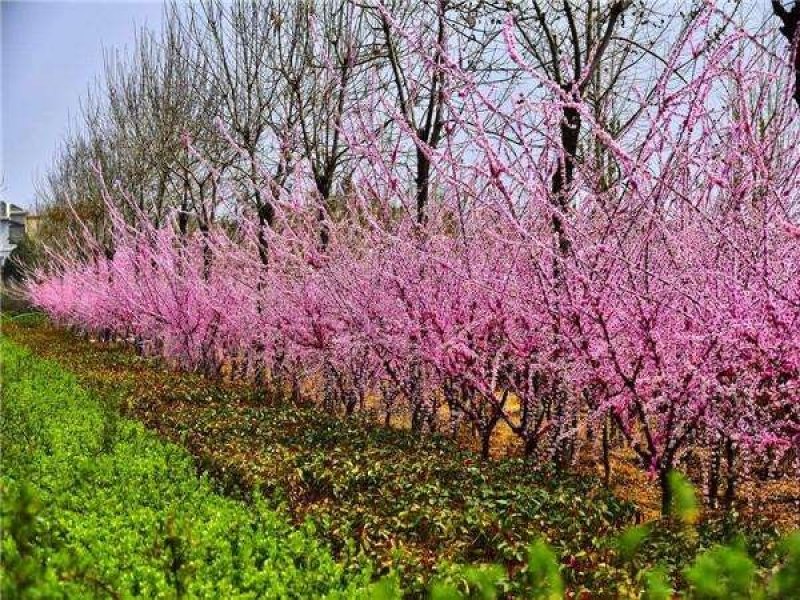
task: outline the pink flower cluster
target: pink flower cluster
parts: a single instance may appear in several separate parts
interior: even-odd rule
[[[387,420],[402,411],[418,430],[466,422],[477,432],[485,452],[499,424],[509,426],[527,452],[560,462],[580,442],[610,423],[640,456],[643,466],[664,478],[690,448],[729,440],[737,449],[767,455],[796,469],[800,438],[800,244],[797,237],[800,193],[800,119],[789,98],[782,66],[735,28],[698,58],[688,81],[676,76],[712,26],[702,21],[678,43],[651,95],[637,104],[635,126],[612,135],[587,104],[552,86],[528,84],[512,91],[479,85],[447,59],[428,67],[446,70],[448,119],[453,132],[436,148],[427,147],[398,125],[411,148],[420,148],[432,158],[432,197],[424,225],[411,216],[416,196],[408,178],[403,141],[387,140],[375,123],[394,114],[390,105],[353,110],[341,127],[355,162],[353,190],[325,222],[330,240],[320,246],[318,210],[306,172],[294,173],[295,184],[271,194],[277,215],[274,226],[260,232],[255,216],[239,205],[208,230],[181,236],[173,224],[155,229],[144,216],[124,222],[121,202],[108,195],[115,251],[109,257],[92,239],[83,240],[82,255],[62,251],[28,283],[29,297],[58,323],[135,339],[177,366],[214,373],[230,364],[241,377],[266,378],[298,393],[313,381],[321,402],[344,413],[379,409]],[[563,158],[558,133],[565,106],[579,110],[587,136],[565,206],[553,201],[552,178]],[[526,68],[508,31],[505,42],[512,61]],[[569,245],[560,247],[552,226],[557,217]],[[269,262],[258,252],[266,239]]]

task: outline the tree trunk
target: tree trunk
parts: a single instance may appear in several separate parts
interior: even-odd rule
[[[673,500],[672,495],[672,489],[669,480],[669,475],[670,469],[666,468],[659,469],[659,485],[661,493],[661,511],[662,517],[669,517],[672,507]]]
[[[524,449],[524,455],[527,457],[531,457],[534,453],[538,446],[539,436],[535,434],[528,434],[525,440]]]
[[[331,181],[327,174],[314,179],[320,198],[320,203],[317,210],[317,216],[320,229],[319,233],[320,237],[320,248],[324,251],[328,246],[330,239],[330,232],[327,220],[328,216],[327,211],[329,207],[329,199],[331,191]]]
[[[259,221],[258,246],[259,257],[262,263],[267,267],[269,263],[268,242],[264,229],[266,227],[272,227],[274,219],[274,209],[271,203],[267,202],[258,208],[257,212]]]
[[[726,474],[726,489],[724,499],[724,506],[726,510],[730,510],[735,500],[737,480],[735,468],[735,447],[732,439],[727,438],[725,442]]]
[[[610,486],[611,469],[610,456],[609,421],[607,415],[604,419],[602,435],[602,447],[603,475],[604,487],[609,488]]]
[[[484,460],[488,460],[490,458],[491,436],[493,428],[487,428],[481,432],[481,456]]]
[[[427,219],[426,210],[429,197],[429,189],[430,163],[429,159],[422,150],[418,148],[416,152],[417,173],[415,182],[416,186],[416,198],[417,224],[424,224]]]
[[[563,151],[563,156],[552,179],[551,188],[554,206],[555,210],[552,217],[552,228],[557,237],[558,246],[561,256],[568,254],[571,244],[566,232],[562,218],[569,210],[569,201],[567,193],[573,182],[574,176],[575,161],[577,156],[578,142],[581,123],[580,115],[576,108],[566,107],[563,111],[563,118],[560,127],[560,133]]]
[[[708,496],[709,506],[712,508],[717,508],[718,503],[721,465],[721,453],[720,442],[714,445],[712,452],[712,458],[709,470],[709,481]]]
[[[795,78],[793,96],[799,107],[800,105],[800,41],[798,38],[798,32],[800,29],[800,0],[795,0],[792,9],[788,11],[780,0],[773,0],[772,4],[774,13],[782,20],[783,25],[780,29],[781,34],[787,39],[790,45],[790,50],[793,54],[791,62],[794,66]]]

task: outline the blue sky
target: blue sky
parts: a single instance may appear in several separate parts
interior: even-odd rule
[[[162,0],[79,2],[72,1],[46,2],[0,0],[2,27],[2,182],[0,189],[2,198],[29,209],[34,203],[34,181],[45,174],[59,142],[68,131],[70,122],[79,114],[81,100],[90,82],[102,72],[103,48],[131,47],[138,28],[145,24],[156,29],[161,24]]]

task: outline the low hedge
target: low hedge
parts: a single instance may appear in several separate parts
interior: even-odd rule
[[[3,453],[2,492],[3,499],[2,598],[118,597],[179,598],[336,598],[369,597],[370,569],[340,566],[313,534],[311,525],[291,526],[286,515],[256,500],[250,505],[215,494],[207,478],[197,478],[191,457],[177,446],[162,441],[138,423],[118,416],[115,407],[105,406],[79,386],[74,377],[50,361],[40,360],[6,339],[0,338],[3,366],[2,428]]]

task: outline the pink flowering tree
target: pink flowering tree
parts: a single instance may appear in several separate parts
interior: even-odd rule
[[[307,389],[327,411],[377,413],[386,426],[404,418],[413,431],[470,428],[487,459],[498,427],[507,427],[525,455],[566,468],[601,431],[607,473],[610,430],[617,432],[662,490],[664,511],[670,506],[668,475],[696,447],[710,449],[709,497],[716,502],[724,457],[728,496],[732,499],[738,477],[754,456],[791,470],[800,458],[800,164],[800,121],[787,84],[793,65],[771,50],[767,35],[747,33],[713,2],[706,2],[679,32],[645,89],[633,89],[615,122],[589,93],[588,81],[608,47],[604,35],[584,50],[588,58],[567,82],[532,64],[513,13],[496,20],[492,44],[478,44],[515,77],[490,77],[463,59],[475,46],[452,27],[440,2],[436,28],[425,29],[380,5],[370,15],[397,54],[384,72],[360,75],[368,90],[336,114],[335,136],[348,155],[349,186],[320,210],[318,171],[310,156],[294,157],[285,184],[260,191],[270,207],[269,223],[242,199],[253,190],[219,170],[184,140],[217,192],[202,208],[204,218],[193,227],[179,211],[156,226],[117,189],[105,194],[114,252],[85,230],[77,251],[52,249],[48,265],[31,275],[29,297],[59,324],[134,340],[172,364],[216,376],[229,364],[237,376],[270,381],[272,393],[301,401]],[[220,138],[236,145],[219,123]],[[382,86],[387,73],[396,86]],[[411,101],[427,98],[427,109]]]

